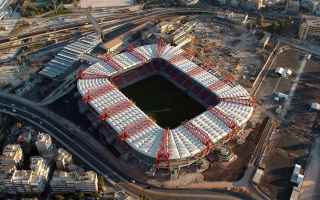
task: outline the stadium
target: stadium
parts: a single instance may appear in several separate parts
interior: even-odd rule
[[[248,92],[240,85],[236,83],[229,77],[223,77],[209,67],[203,64],[198,65],[193,62],[190,55],[183,49],[169,45],[161,40],[157,43],[138,47],[130,46],[127,51],[114,56],[108,55],[101,57],[103,61],[94,64],[79,73],[77,85],[78,90],[82,97],[82,101],[88,106],[101,122],[111,130],[106,137],[111,137],[111,133],[123,144],[128,146],[137,158],[150,166],[155,166],[159,168],[175,168],[189,165],[204,157],[214,149],[217,144],[226,143],[236,136],[246,124],[254,111],[253,100]],[[152,76],[160,76],[172,83],[186,94],[203,106],[204,111],[194,116],[190,115],[177,126],[169,127],[164,127],[157,123],[153,118],[149,116],[120,90]]]

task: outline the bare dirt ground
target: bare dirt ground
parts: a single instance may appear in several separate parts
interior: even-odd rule
[[[271,195],[272,199],[287,199],[290,197],[292,189],[292,185],[290,181],[291,174],[295,163],[302,165],[303,168],[305,168],[312,143],[314,142],[313,127],[317,114],[308,110],[308,103],[319,99],[319,78],[315,75],[319,74],[319,70],[320,62],[316,62],[312,60],[308,62],[304,72],[303,73],[289,110],[284,122],[280,128],[279,131],[273,138],[269,145],[269,150],[264,160],[265,168],[265,174],[260,185],[262,189]],[[281,84],[281,81],[278,89],[282,92],[287,93],[290,89],[287,84]],[[288,65],[294,66],[299,64],[290,62]],[[285,83],[289,83],[288,79]],[[285,61],[281,64],[286,64]]]
[[[258,123],[256,126],[247,138],[245,143],[240,145],[234,143],[230,146],[232,146],[232,150],[237,157],[236,160],[227,165],[223,163],[219,162],[213,162],[210,167],[207,171],[203,173],[206,181],[236,181],[242,178],[252,154],[258,142],[260,135],[261,134],[265,124],[265,122],[262,123]]]
[[[306,169],[304,181],[301,190],[300,200],[316,200],[320,198],[319,184],[320,182],[320,153],[319,155],[320,149],[320,138],[318,137],[316,141],[316,143],[312,151],[311,155],[311,159],[310,163]]]

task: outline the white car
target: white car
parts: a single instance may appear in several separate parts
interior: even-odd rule
[[[281,77],[286,78],[290,77],[293,73],[294,72],[290,69],[281,67],[277,67],[275,70],[275,73],[279,75]]]

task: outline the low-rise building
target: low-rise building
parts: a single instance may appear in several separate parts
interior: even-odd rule
[[[189,35],[189,34],[194,28],[197,24],[197,22],[187,22],[186,24],[177,30],[173,33],[173,39],[172,37],[173,42],[175,42],[179,40],[187,35]]]
[[[79,173],[75,172],[55,171],[52,178],[50,182],[50,190],[55,193],[72,192],[97,192],[98,190],[98,180],[97,175],[94,171],[90,171]]]
[[[37,157],[32,157],[30,158],[31,162],[30,166],[30,170],[15,170],[15,167],[13,172],[14,173],[9,173],[9,171],[6,172],[7,176],[3,178],[0,182],[2,182],[6,192],[10,194],[14,194],[33,193],[39,193],[43,192],[45,187],[48,180],[48,176],[50,168],[44,159],[36,156]]]
[[[190,43],[191,43],[194,38],[192,35],[186,35],[178,40],[174,41],[175,45],[180,48]]]
[[[289,0],[291,1],[287,1],[286,4],[286,9],[287,13],[294,14],[295,14],[299,13],[300,7],[300,1],[296,0]]]
[[[48,180],[49,168],[49,167],[46,161],[41,157],[35,156],[30,158],[31,162],[30,167],[31,170],[40,177],[44,179],[46,181]]]
[[[30,131],[27,129],[23,129],[19,136],[18,135],[17,142],[21,147],[24,153],[24,154],[28,154],[31,150],[32,146],[32,135],[31,131]]]
[[[142,35],[141,33],[148,31],[149,31],[155,26],[155,22],[151,21],[150,21],[130,29],[127,31],[121,34],[109,41],[101,45],[108,53],[114,53],[119,52],[125,48],[126,48],[128,44],[142,37]]]
[[[320,6],[320,1],[318,0],[301,0],[301,8],[308,12],[316,14],[316,13]]]
[[[264,174],[264,169],[258,168],[255,173],[252,179],[252,181],[255,185],[259,185]]]
[[[256,6],[258,10],[262,8],[266,7],[266,1],[264,0],[257,0],[256,2]]]
[[[302,40],[304,40],[312,38],[319,39],[320,37],[320,17],[312,16],[308,16],[304,15],[302,18],[302,21],[299,28],[299,38]]]
[[[179,0],[179,2],[185,5],[193,5],[198,3],[200,1],[198,0]]]
[[[4,192],[8,192],[8,187],[6,186],[10,186],[11,182],[11,179],[13,174],[16,170],[16,165],[12,163],[10,164],[0,164],[0,193]]]
[[[2,155],[0,155],[0,163],[7,164],[12,164],[10,163],[17,165],[21,163],[23,159],[23,152],[21,147],[20,146],[20,145],[15,144],[11,144],[6,146],[5,145]]]
[[[76,190],[86,192],[97,192],[98,190],[98,179],[97,174],[93,171],[88,171],[86,172],[80,173],[78,177],[76,188]]]
[[[59,148],[57,154],[55,162],[56,160],[56,167],[61,170],[64,170],[68,168],[68,164],[69,166],[72,162],[72,154],[71,154],[64,149],[63,148]]]
[[[301,165],[297,164],[295,164],[294,167],[294,169],[292,173],[290,181],[295,184],[296,184],[297,188],[298,187],[302,184],[304,177],[304,176],[305,175],[301,174]]]
[[[163,21],[159,23],[159,28],[161,33],[170,33],[174,31],[176,27],[175,26],[173,23],[174,22],[165,21]]]
[[[54,146],[52,142],[51,136],[48,134],[43,133],[39,133],[37,137],[37,141],[35,143],[38,151],[40,155],[44,157],[48,157],[48,156],[52,155],[54,148]]]
[[[312,104],[311,102],[309,106],[311,107],[309,109],[312,111],[320,111],[320,103],[316,102],[312,102]]]
[[[12,163],[7,164],[5,163],[0,163],[0,180],[2,180],[8,177],[8,174],[13,174],[13,173],[16,169],[16,165]]]
[[[125,41],[121,38],[118,37],[114,39],[105,43],[102,45],[105,50],[109,53],[117,52],[119,50],[123,47],[126,46],[127,42],[126,44]]]

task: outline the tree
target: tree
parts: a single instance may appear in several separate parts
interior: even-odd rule
[[[56,195],[55,194],[54,199],[59,200],[64,200],[65,199],[63,195]]]
[[[264,22],[264,16],[260,14],[260,15],[257,16],[257,25],[262,26],[263,26]]]
[[[82,192],[80,192],[78,198],[79,196],[79,200],[84,200],[85,198],[85,194]]]

